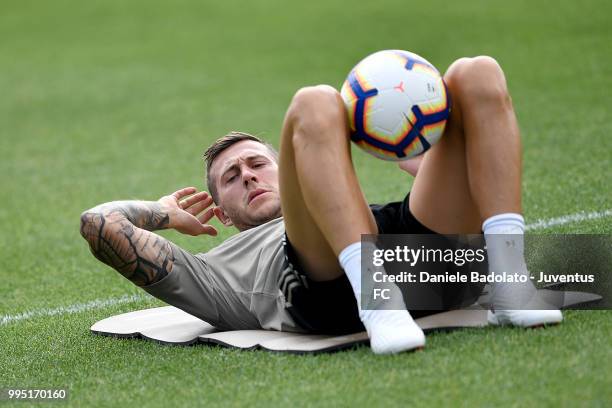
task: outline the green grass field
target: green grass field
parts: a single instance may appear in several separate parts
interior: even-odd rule
[[[561,326],[531,331],[492,328],[430,335],[426,351],[392,356],[373,356],[367,347],[331,355],[299,356],[204,347],[166,347],[148,342],[95,337],[89,333],[90,325],[106,316],[161,304],[148,298],[77,312],[43,316],[45,311],[141,292],[91,256],[78,231],[80,212],[104,201],[135,198],[152,200],[187,185],[204,186],[201,153],[212,140],[232,129],[254,132],[277,144],[283,115],[293,92],[304,84],[329,83],[338,87],[354,63],[376,49],[405,48],[425,56],[442,71],[457,57],[492,54],[504,68],[521,125],[524,144],[524,205],[527,221],[612,208],[611,138],[612,80],[612,4],[608,1],[502,1],[421,2],[384,0],[366,3],[331,0],[318,3],[265,0],[254,2],[174,1],[58,1],[4,0],[0,6],[0,172],[2,203],[0,207],[0,318],[33,311],[32,317],[0,323],[0,387],[69,388],[68,406],[268,406],[289,405],[378,406],[422,405],[493,406],[609,406],[612,402],[612,313],[605,311],[572,311]],[[355,162],[369,201],[381,202],[400,199],[411,184],[394,166],[355,151]],[[540,230],[544,232],[612,233],[612,216]],[[229,229],[216,238],[187,238],[171,231],[163,234],[194,253],[208,250],[233,233]]]

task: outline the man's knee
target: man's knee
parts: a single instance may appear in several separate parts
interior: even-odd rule
[[[328,139],[330,134],[329,130],[335,127],[346,127],[347,116],[344,104],[338,91],[332,87],[327,85],[316,85],[318,86],[304,87],[297,91],[292,100],[288,112],[288,118],[292,124],[294,139],[307,137],[312,142],[316,142],[320,137],[323,142],[323,138]]]
[[[488,56],[479,56],[472,58],[462,58],[454,62],[449,68],[444,76],[444,79],[448,86],[452,97],[458,102],[467,101],[470,103],[476,102],[487,103],[498,103],[511,105],[511,100],[507,87],[504,73],[497,61],[493,58]]]

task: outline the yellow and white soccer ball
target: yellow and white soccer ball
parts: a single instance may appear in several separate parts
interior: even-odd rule
[[[425,59],[411,52],[399,50],[383,50],[370,55],[362,60],[352,69],[342,87],[341,94],[349,114],[351,138],[358,146],[377,157],[387,160],[396,161],[405,160],[423,153],[439,140],[443,132],[450,113],[450,96],[443,80],[436,68]]]

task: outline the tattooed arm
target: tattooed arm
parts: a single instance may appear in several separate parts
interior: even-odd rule
[[[205,224],[213,217],[212,198],[205,192],[196,193],[195,188],[185,188],[162,198],[156,202],[134,201],[122,201],[106,203],[86,211],[81,216],[81,235],[88,241],[91,250],[96,258],[115,269],[138,286],[145,286],[157,282],[173,270],[174,257],[171,246],[168,240],[152,232],[157,230],[174,228],[180,232],[195,236],[203,234],[216,235],[215,227]]]

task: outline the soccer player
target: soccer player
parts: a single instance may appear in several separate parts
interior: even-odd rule
[[[346,333],[367,330],[374,353],[393,353],[425,346],[425,336],[405,307],[369,310],[360,308],[361,278],[361,234],[390,233],[485,233],[490,270],[527,273],[523,253],[524,220],[521,214],[521,150],[519,130],[502,69],[494,59],[485,56],[458,59],[443,76],[453,100],[453,108],[442,139],[420,158],[400,163],[400,168],[416,176],[412,189],[402,202],[368,207],[352,165],[346,111],[339,93],[329,85],[303,88],[294,95],[284,119],[279,154],[268,144],[249,134],[233,132],[217,141],[205,152],[208,192],[188,187],[153,202],[133,201],[109,202],[82,213],[80,230],[95,256],[149,293],[222,329],[265,329],[328,333]],[[493,283],[493,303],[488,322],[528,327],[562,321],[560,310],[522,310],[514,300],[536,291],[530,281],[522,285]],[[189,235],[217,235],[216,229],[207,223],[213,217],[241,231],[207,253],[192,255],[152,231],[170,228]],[[502,233],[507,239],[492,239]]]

